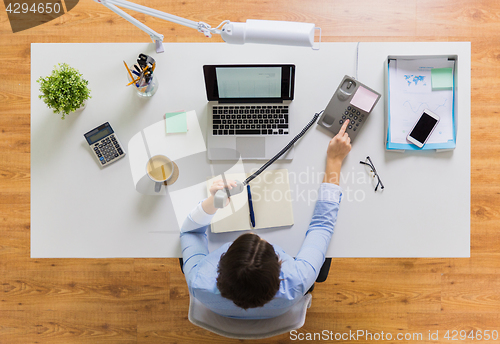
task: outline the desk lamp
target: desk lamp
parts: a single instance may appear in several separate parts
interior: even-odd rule
[[[284,21],[254,20],[247,20],[246,23],[234,22],[226,20],[214,28],[203,22],[197,22],[163,12],[140,5],[124,0],[93,0],[103,5],[147,33],[156,44],[156,53],[165,52],[162,43],[164,36],[156,32],[133,17],[117,7],[118,6],[149,15],[175,23],[196,29],[209,38],[214,34],[220,34],[223,40],[228,43],[233,44],[255,43],[280,45],[303,46],[310,47],[318,51],[321,39],[321,29],[316,27],[311,23],[290,22]],[[315,45],[314,38],[315,30],[319,30],[319,41]]]

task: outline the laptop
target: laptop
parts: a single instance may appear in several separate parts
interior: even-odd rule
[[[293,139],[293,133],[290,122],[289,106],[294,97],[295,66],[290,64],[282,65],[207,65],[203,66],[208,103],[207,140],[207,152],[209,160],[258,160],[270,159]],[[294,152],[293,148],[280,159],[292,160]]]

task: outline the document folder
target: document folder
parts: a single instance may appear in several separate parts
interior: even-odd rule
[[[385,65],[385,133],[384,137],[386,150],[403,152],[407,150],[436,150],[436,152],[451,150],[456,147],[457,127],[458,120],[455,115],[457,111],[457,55],[420,55],[418,56],[388,56]],[[441,117],[440,123],[423,148],[419,148],[405,140],[408,130],[416,121],[421,112],[426,108],[436,113]],[[452,88],[432,89],[432,78],[434,73],[430,72],[435,68],[452,68],[453,75]]]

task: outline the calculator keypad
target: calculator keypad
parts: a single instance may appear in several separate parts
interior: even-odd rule
[[[343,114],[341,119],[339,120],[339,124],[343,124],[348,118],[349,120],[349,124],[347,128],[349,130],[358,131],[365,119],[365,114],[352,106],[348,106],[345,110]]]
[[[101,165],[105,165],[123,156],[124,153],[116,137],[112,134],[98,142],[94,144],[93,149],[97,157],[101,164]]]

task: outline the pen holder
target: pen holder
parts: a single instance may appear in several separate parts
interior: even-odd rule
[[[133,86],[134,87],[137,94],[141,97],[152,97],[156,92],[158,88],[159,84],[157,76],[154,73],[148,83],[144,83],[140,84],[139,82],[134,83]],[[133,81],[132,80],[129,75],[128,78],[129,82]]]

